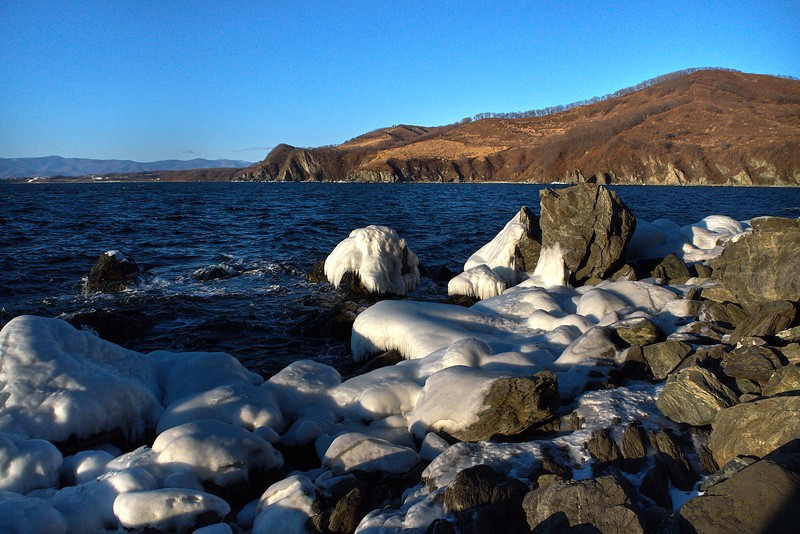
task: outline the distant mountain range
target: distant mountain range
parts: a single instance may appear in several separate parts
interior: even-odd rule
[[[126,160],[103,160],[79,158],[66,158],[57,156],[30,158],[0,158],[0,178],[27,177],[78,176],[105,174],[140,173],[158,171],[178,171],[199,169],[224,168],[243,168],[249,166],[251,162],[235,160],[209,160],[205,159],[179,160],[166,160],[150,162],[138,162]]]
[[[308,149],[281,144],[275,147],[263,161],[236,173],[234,180],[253,181],[468,182],[506,181],[544,183],[594,181],[601,183],[692,185],[709,184],[732,185],[800,185],[800,80],[719,69],[693,69],[660,76],[613,94],[570,105],[519,113],[481,114],[447,126],[431,127],[399,125],[370,132],[337,146]]]

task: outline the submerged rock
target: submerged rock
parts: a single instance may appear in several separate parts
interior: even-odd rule
[[[135,284],[142,272],[136,262],[119,251],[113,250],[102,253],[90,271],[85,288],[87,292],[117,292],[126,289]]]
[[[626,247],[634,232],[636,221],[633,215],[615,193],[601,186],[590,184],[581,184],[565,189],[545,189],[540,192],[542,245],[545,249],[558,243],[565,252],[564,261],[571,274],[570,281],[577,286],[592,277],[605,278],[623,266]]]

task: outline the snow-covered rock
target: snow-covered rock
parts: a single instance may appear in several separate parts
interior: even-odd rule
[[[407,246],[405,240],[400,238],[395,231],[384,226],[370,226],[353,230],[348,237],[339,243],[325,260],[324,271],[330,283],[335,287],[339,286],[345,274],[349,272],[358,275],[362,284],[369,293],[404,295],[414,290],[419,281],[418,258]]]
[[[24,436],[58,442],[74,437],[85,438],[98,433],[119,430],[132,439],[140,435],[147,429],[154,427],[163,409],[158,401],[160,394],[152,361],[144,355],[107,342],[87,332],[77,330],[62,320],[31,316],[19,316],[8,322],[0,333],[0,398],[4,399],[0,407],[0,431],[11,432]]]
[[[207,523],[213,516],[221,521],[230,511],[230,506],[221,498],[204,492],[181,489],[166,488],[146,491],[133,491],[120,494],[114,501],[113,510],[121,525],[131,529],[156,529],[160,531],[186,531],[196,526],[200,519]]]
[[[411,448],[399,446],[382,439],[359,433],[346,433],[335,438],[328,448],[324,455],[322,465],[328,467],[337,475],[358,471],[399,475],[408,473],[420,463],[419,455]]]
[[[242,428],[219,421],[202,420],[181,425],[165,431],[157,437],[152,447],[158,463],[174,471],[190,471],[203,481],[210,481],[219,486],[231,486],[238,483],[245,483],[251,471],[257,470],[266,471],[283,466],[283,456],[264,440]]]
[[[75,485],[84,483],[92,480],[100,476],[106,472],[107,465],[114,459],[113,455],[106,451],[100,450],[84,450],[65,458],[60,470],[60,479],[64,485]]]
[[[270,486],[261,497],[257,505],[257,513],[252,530],[252,534],[270,534],[274,532],[280,532],[284,534],[307,534],[310,530],[310,521],[320,512],[319,503],[316,496],[316,487],[310,479],[301,475],[293,475]]]
[[[53,507],[44,499],[27,497],[12,492],[0,491],[0,518],[2,518],[2,532],[10,534],[67,534],[69,527],[63,515]]]
[[[463,295],[477,298],[478,299],[486,299],[501,294],[507,288],[507,283],[497,274],[485,264],[481,264],[475,266],[451,279],[448,284],[448,295]]]
[[[40,488],[57,487],[59,480],[59,470],[62,464],[62,453],[48,441],[37,439],[26,439],[10,434],[0,432],[0,491],[7,491],[25,494]]]

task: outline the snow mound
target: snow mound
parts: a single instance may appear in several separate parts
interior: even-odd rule
[[[415,289],[419,281],[418,258],[407,246],[405,240],[400,238],[394,230],[384,226],[371,225],[366,227],[353,230],[348,237],[339,243],[325,260],[324,269],[325,274],[332,286],[339,287],[346,272],[357,273],[365,288],[371,293],[404,295]]]
[[[264,440],[240,427],[231,425],[220,421],[204,420],[184,424],[165,431],[157,437],[152,447],[158,463],[176,471],[190,471],[203,481],[210,481],[219,486],[231,486],[238,483],[247,483],[250,472],[254,470],[266,471],[281,467],[283,463],[282,455]]]
[[[8,322],[0,333],[0,395],[4,400],[0,410],[0,430],[56,442],[64,441],[72,437],[83,438],[103,432],[119,430],[134,437],[155,426],[162,409],[158,401],[160,394],[152,361],[144,355],[105,341],[87,332],[77,330],[62,320],[31,316],[19,316]]]
[[[95,479],[104,474],[107,466],[114,458],[109,452],[98,450],[87,450],[81,451],[74,455],[65,458],[60,470],[60,479],[64,485],[75,485],[84,483]]]
[[[658,219],[652,222],[637,221],[636,229],[625,253],[629,260],[665,257],[672,252],[687,262],[704,261],[718,256],[722,251],[724,243],[736,239],[747,230],[743,224],[727,216],[711,215],[696,223],[681,227],[672,221],[665,219]]]
[[[480,264],[458,275],[449,281],[448,286],[448,295],[463,295],[473,297],[480,299],[486,299],[500,294],[506,289],[507,285],[503,279],[485,264]]]
[[[330,468],[334,475],[340,475],[356,471],[401,475],[409,472],[420,463],[419,455],[413,449],[394,444],[382,439],[360,433],[353,432],[343,434],[335,438],[328,448],[324,455],[322,465]]]
[[[57,486],[59,479],[59,470],[62,464],[62,455],[58,449],[48,441],[37,439],[27,440],[11,434],[0,433],[0,490],[25,494],[37,489]]]
[[[0,492],[0,518],[2,518],[2,532],[9,534],[67,534],[69,526],[63,515],[43,499],[27,497],[11,492]]]
[[[230,512],[230,506],[221,498],[204,492],[179,489],[166,488],[147,491],[129,492],[121,494],[114,501],[113,510],[121,525],[127,528],[138,529],[156,529],[160,531],[185,531],[196,525],[201,515],[206,522],[211,515],[221,520]]]

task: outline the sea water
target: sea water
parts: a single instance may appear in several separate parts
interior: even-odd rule
[[[494,236],[523,204],[538,212],[540,184],[345,184],[285,183],[108,183],[100,184],[0,184],[0,327],[17,315],[31,314],[68,319],[76,314],[109,311],[124,317],[146,317],[146,325],[122,345],[143,352],[159,349],[230,352],[251,369],[268,377],[296,359],[308,358],[341,367],[350,358],[348,342],[306,337],[299,325],[330,307],[340,296],[328,284],[307,282],[305,274],[354,229],[376,223],[394,228],[428,268],[444,266],[459,273],[468,257]],[[800,217],[800,188],[763,188],[612,186],[638,218],[647,222],[664,217],[684,226],[711,214],[727,215],[743,221],[761,215]],[[148,276],[130,290],[114,294],[88,294],[82,291],[86,276],[100,254],[108,250],[121,250],[147,271]],[[445,300],[446,285],[424,279],[410,299]],[[202,275],[218,265],[228,277],[208,280]]]

